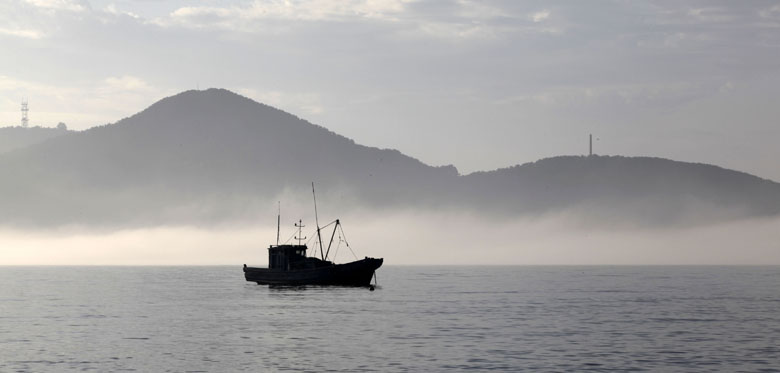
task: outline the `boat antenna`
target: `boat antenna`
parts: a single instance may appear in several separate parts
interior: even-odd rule
[[[277,226],[277,246],[279,246],[280,232],[280,201],[278,201],[278,207]]]
[[[316,196],[314,186],[314,182],[312,182],[312,190],[314,202],[315,214],[315,223],[317,228],[317,232],[321,255],[323,261],[325,260],[325,256],[323,252],[323,247],[321,238],[320,229],[318,222],[318,218],[316,202]]]
[[[305,240],[306,238],[307,237],[302,237],[301,232],[302,227],[306,227],[302,224],[302,220],[299,219],[299,222],[295,224],[294,225],[294,226],[299,228],[299,231],[297,236],[294,238],[299,241],[298,243],[300,247],[302,240]]]

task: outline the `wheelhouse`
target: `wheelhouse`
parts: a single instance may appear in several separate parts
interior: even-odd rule
[[[268,248],[269,254],[269,268],[286,271],[295,267],[294,264],[306,260],[307,245],[273,245]]]

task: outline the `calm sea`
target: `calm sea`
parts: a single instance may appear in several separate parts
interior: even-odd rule
[[[0,267],[0,372],[83,371],[202,372],[261,371],[414,371],[490,370],[507,371],[651,371],[663,372],[722,371],[780,372],[780,267],[382,267],[377,274],[380,287],[374,292],[361,288],[272,288],[244,282],[240,266],[226,267]]]

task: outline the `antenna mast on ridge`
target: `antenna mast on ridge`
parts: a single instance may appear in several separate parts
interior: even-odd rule
[[[26,128],[28,127],[29,120],[28,119],[28,110],[29,112],[28,103],[26,99],[22,101],[21,106],[22,117],[21,120],[21,127]]]

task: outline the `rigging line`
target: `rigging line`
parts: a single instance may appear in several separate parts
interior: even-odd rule
[[[307,246],[310,243],[312,243],[312,248],[315,252],[318,248],[318,241],[314,239],[316,239],[318,238],[316,234],[317,232],[318,231],[314,230],[311,235],[311,236],[307,242]],[[311,241],[314,240],[314,242]]]
[[[336,248],[334,254],[333,259],[334,263],[337,257],[338,252],[342,241],[341,234],[339,234],[339,241]]]
[[[348,247],[349,245],[346,236],[343,230],[343,226],[341,224],[339,227],[342,237],[343,235],[344,242],[345,242]]]
[[[306,243],[307,247],[308,246],[310,242],[311,243],[312,240],[316,238],[317,237],[312,235],[308,240]],[[316,247],[317,246],[313,246],[313,249],[316,249]],[[316,245],[316,241],[315,244]]]
[[[296,233],[294,233],[283,243],[286,244],[294,237]]]
[[[344,241],[347,247],[350,251],[355,259],[357,260],[358,258],[355,253],[352,249],[348,242],[346,238],[346,236],[341,225],[339,225],[339,227],[344,238]]]
[[[324,229],[329,226],[335,223],[336,221],[335,219],[334,221],[322,227],[320,227],[320,230]],[[314,234],[317,233],[317,229],[313,230],[311,234],[312,238],[316,238],[318,237]],[[311,237],[308,242],[306,243],[311,242]]]
[[[312,243],[313,238],[314,239],[319,237],[313,234],[319,232],[315,229],[310,236],[310,237],[306,243],[307,247],[310,243]],[[338,219],[337,219],[333,221],[324,226],[320,227],[320,230],[324,229],[329,226],[332,225],[337,222]],[[317,247],[318,242],[314,241],[312,248],[316,254],[318,247],[318,245]]]

